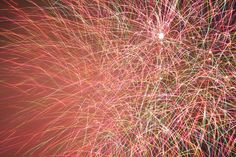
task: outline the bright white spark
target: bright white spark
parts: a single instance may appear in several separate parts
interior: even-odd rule
[[[160,32],[158,35],[158,38],[161,40],[165,39],[164,38],[164,33]]]

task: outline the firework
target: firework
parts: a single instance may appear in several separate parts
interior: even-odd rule
[[[0,154],[7,156],[117,156],[126,157],[130,156],[161,156],[234,156],[236,152],[235,146],[236,90],[236,23],[235,0],[211,0],[165,0],[147,1],[132,0],[128,1],[116,0],[109,1],[101,0],[68,0],[56,1],[48,0],[46,1],[28,1],[20,3],[16,1],[4,2],[0,10],[0,85],[1,89],[0,116]]]

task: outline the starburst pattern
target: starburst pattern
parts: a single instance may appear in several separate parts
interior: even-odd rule
[[[146,0],[142,1],[136,0],[68,0],[56,1],[48,0],[39,2],[29,1],[22,6],[13,1],[5,2],[6,8],[1,9],[0,22],[0,73],[1,101],[0,154],[7,156],[118,156],[124,157],[153,156],[216,156],[234,156],[236,152],[235,146],[236,136],[235,130],[236,106],[236,25],[235,0]]]

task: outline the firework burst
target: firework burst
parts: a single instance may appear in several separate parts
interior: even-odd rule
[[[235,146],[236,136],[236,25],[235,0],[147,0],[143,1],[135,0],[126,1],[118,0],[65,0],[57,1],[47,0],[38,2],[30,0],[22,3],[15,1],[5,2],[0,11],[0,83],[1,90],[0,114],[0,153],[4,156],[115,156],[126,157],[153,156],[203,156],[207,157],[234,156],[236,152]]]

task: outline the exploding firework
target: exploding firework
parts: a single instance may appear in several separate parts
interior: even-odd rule
[[[10,1],[3,3],[0,12],[0,155],[5,156],[100,156],[141,157],[184,156],[227,157],[236,155],[235,143],[236,137],[236,22],[235,0],[229,0],[124,0],[54,0],[29,1],[24,2]]]

